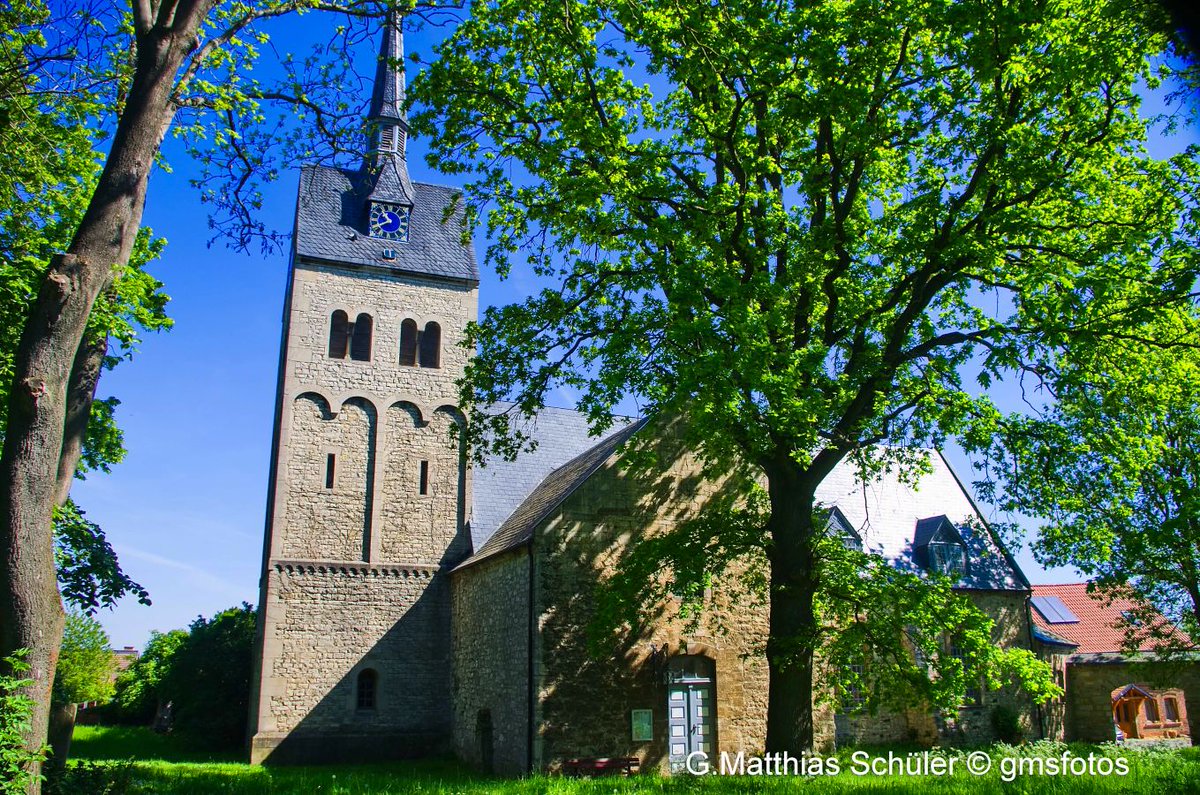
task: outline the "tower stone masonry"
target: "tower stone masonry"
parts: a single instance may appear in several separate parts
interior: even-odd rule
[[[371,153],[360,169],[348,170],[311,166],[302,169],[286,300],[260,594],[259,646],[250,717],[252,762],[391,758],[421,755],[447,748],[451,717],[449,569],[471,552],[466,517],[471,498],[470,471],[455,439],[463,418],[457,408],[455,380],[462,375],[468,354],[461,344],[466,323],[476,317],[478,273],[471,247],[462,245],[462,215],[455,190],[410,181],[405,160],[406,126],[400,25],[394,16],[385,26],[369,117]]]

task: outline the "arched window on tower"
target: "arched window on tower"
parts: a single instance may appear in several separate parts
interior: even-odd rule
[[[363,313],[358,315],[352,327],[350,350],[351,359],[361,361],[369,361],[371,352],[372,320],[370,315]]]
[[[349,332],[349,325],[347,313],[342,310],[337,310],[332,313],[330,323],[328,357],[342,359],[346,357]]]
[[[420,366],[427,368],[440,368],[440,357],[441,337],[439,324],[431,321],[426,326],[420,337]]]
[[[356,696],[356,710],[368,711],[376,709],[378,676],[374,669],[367,668],[360,671],[357,677]]]
[[[400,354],[399,361],[402,366],[417,366],[418,331],[416,323],[413,319],[405,319],[401,324],[400,345]]]

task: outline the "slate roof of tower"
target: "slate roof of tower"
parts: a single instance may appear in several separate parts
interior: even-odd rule
[[[548,407],[541,410],[536,418],[521,428],[538,444],[534,451],[522,454],[512,462],[496,458],[489,460],[486,467],[476,467],[473,472],[473,496],[471,526],[473,549],[480,551],[550,474],[578,456],[601,447],[618,433],[635,422],[634,418],[618,416],[605,435],[598,437],[590,435],[586,415],[574,410]]]
[[[403,60],[404,53],[402,24],[398,14],[393,11],[388,16],[383,29],[368,119],[384,119],[406,122],[405,101],[405,79],[403,68],[399,63]]]
[[[402,158],[395,154],[381,158],[382,162],[373,187],[368,197],[369,201],[377,201],[405,205],[415,205],[416,198],[414,186],[410,179],[405,165]]]
[[[402,272],[457,280],[478,281],[479,275],[472,245],[463,243],[463,213],[459,190],[415,181],[408,242],[382,240],[367,236],[367,198],[372,186],[371,176],[363,171],[309,165],[301,169],[294,247],[298,257],[321,261],[383,267]],[[392,249],[397,254],[393,260],[383,260],[384,249]],[[443,223],[447,208],[454,209]]]

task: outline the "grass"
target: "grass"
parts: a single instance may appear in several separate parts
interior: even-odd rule
[[[994,769],[980,778],[961,772],[949,777],[853,776],[849,752],[838,753],[842,773],[827,777],[673,777],[645,776],[581,780],[550,776],[504,779],[482,775],[451,761],[441,760],[383,765],[305,767],[256,767],[192,749],[178,738],[158,736],[147,730],[109,727],[78,727],[71,749],[76,772],[96,777],[107,769],[114,778],[123,770],[120,760],[134,760],[125,766],[129,786],[108,790],[109,795],[208,795],[213,792],[240,795],[603,795],[622,793],[661,793],[665,795],[747,793],[821,793],[938,793],[942,795],[988,795],[1004,793],[1046,793],[1068,795],[1091,793],[1145,793],[1153,795],[1182,795],[1200,791],[1200,747],[1176,751],[1132,750],[1118,747],[1037,743],[1019,747],[995,746],[988,749]],[[1004,782],[1000,768],[1017,766],[1020,760],[1060,758],[1064,751],[1086,759],[1089,754],[1127,760],[1128,776],[1074,776],[1024,775]],[[936,750],[934,755],[958,759],[957,768],[965,766],[966,751]],[[67,790],[81,794],[106,791],[95,782]],[[887,754],[887,749],[871,751],[873,755]]]

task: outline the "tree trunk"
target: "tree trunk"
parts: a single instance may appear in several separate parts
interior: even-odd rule
[[[49,725],[48,738],[51,750],[46,764],[48,768],[64,769],[69,756],[70,747],[77,714],[77,704],[54,704],[51,708]]]
[[[69,378],[65,410],[63,442],[59,460],[54,499],[54,506],[62,505],[66,502],[82,452],[93,402],[104,359],[108,349],[108,335],[100,334],[85,339],[78,349]]]
[[[769,681],[766,752],[784,752],[796,755],[813,750],[814,736],[813,703],[814,655],[818,640],[818,628],[814,607],[817,578],[813,505],[815,486],[793,461],[785,461],[767,470],[771,512],[768,529],[772,543],[770,555],[770,636],[767,643],[767,658]]]
[[[50,514],[60,492],[58,483],[74,476],[74,462],[62,473],[69,382],[85,333],[89,314],[98,295],[111,283],[115,269],[128,261],[140,225],[150,170],[175,109],[172,98],[176,73],[196,42],[196,32],[212,0],[194,3],[163,4],[159,10],[168,14],[153,25],[139,26],[135,72],[104,169],[67,254],[54,257],[24,327],[16,354],[7,425],[0,462],[0,658],[22,648],[27,649],[32,685],[25,690],[35,703],[32,727],[25,739],[28,748],[42,748],[47,732],[50,695],[63,625],[63,611],[57,587]],[[33,795],[41,792],[38,769],[27,791]]]

